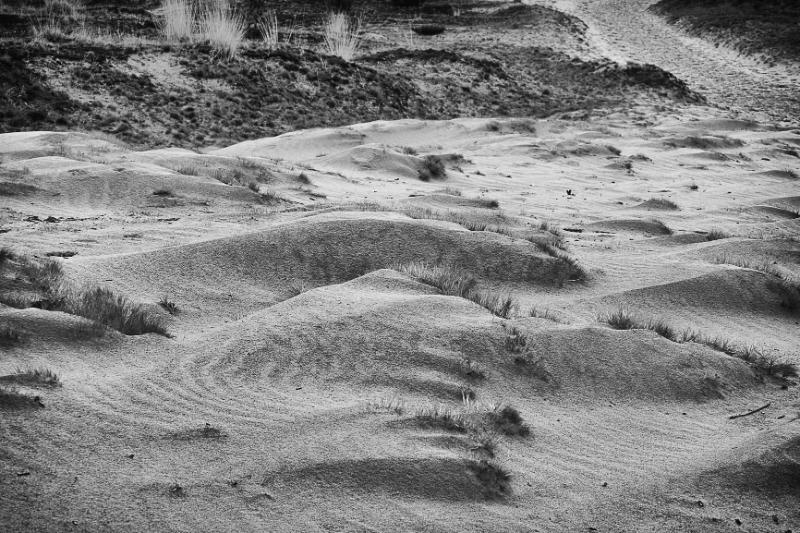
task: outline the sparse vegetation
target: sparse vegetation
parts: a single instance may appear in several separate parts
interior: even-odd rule
[[[786,378],[798,376],[798,370],[797,365],[786,362],[781,362],[766,356],[754,346],[740,347],[733,344],[730,340],[717,337],[711,338],[691,329],[687,329],[680,332],[663,320],[659,319],[642,320],[634,317],[626,310],[620,309],[600,318],[616,329],[648,329],[671,341],[678,343],[692,342],[705,345],[713,349],[743,360],[759,372],[769,375]]]
[[[728,234],[721,230],[716,228],[707,232],[705,236],[706,241],[711,241],[725,239],[730,237]]]
[[[231,8],[227,0],[212,0],[201,16],[200,26],[202,39],[209,43],[220,55],[230,59],[235,57],[244,40],[245,34],[245,23],[241,15]]]
[[[418,409],[415,413],[414,417],[417,422],[424,427],[431,427],[456,432],[466,432],[469,426],[469,421],[465,418],[463,414],[454,412],[450,407],[439,404],[435,404],[430,406]]]
[[[397,267],[397,270],[410,276],[422,282],[435,287],[446,295],[457,296],[470,300],[484,307],[497,316],[503,318],[509,318],[517,306],[513,297],[475,288],[477,281],[469,274],[461,273],[445,267],[431,266],[420,263],[412,263]]]
[[[30,387],[49,387],[53,388],[62,386],[59,376],[51,370],[46,368],[36,368],[32,369],[17,369],[15,373],[10,375],[0,377],[0,381],[18,384]]]
[[[511,326],[506,328],[505,350],[509,352],[516,354],[524,352],[527,349],[528,339],[527,335],[515,326]]]
[[[324,41],[325,49],[328,54],[339,57],[347,62],[352,61],[360,44],[362,31],[362,20],[358,18],[353,19],[346,12],[329,12],[324,27]]]
[[[493,462],[485,460],[475,462],[471,462],[469,466],[470,470],[475,474],[478,480],[484,488],[486,496],[492,498],[502,498],[511,492],[510,482],[511,480],[511,474],[506,470]]]
[[[193,8],[193,4],[188,0],[163,0],[162,5],[162,17],[159,26],[162,36],[168,41],[191,41],[194,34],[195,14]]]
[[[172,315],[176,315],[179,313],[179,309],[173,300],[172,302],[165,294],[158,303],[162,308]]]
[[[458,363],[458,370],[460,374],[469,379],[474,380],[484,379],[486,374],[485,368],[479,363],[468,358],[461,358]]]

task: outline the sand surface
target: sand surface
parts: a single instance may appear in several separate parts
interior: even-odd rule
[[[771,361],[800,364],[800,313],[791,307],[800,279],[800,128],[744,118],[752,101],[780,92],[765,67],[718,65],[702,74],[691,63],[720,57],[687,41],[669,52],[636,40],[650,31],[671,32],[633,8],[648,3],[577,0],[570,7],[587,21],[613,58],[658,61],[736,108],[635,106],[576,118],[415,120],[383,121],[292,133],[199,151],[170,148],[136,152],[105,136],[63,132],[0,133],[4,195],[0,207],[1,244],[19,256],[54,257],[69,283],[100,285],[143,305],[165,322],[170,335],[126,335],[63,312],[0,305],[0,323],[19,332],[20,341],[1,348],[0,377],[24,368],[46,367],[59,374],[63,386],[51,388],[2,381],[39,402],[0,410],[0,531],[785,531],[800,530],[800,395],[796,377],[784,378],[702,343],[673,341],[649,329],[614,330],[603,319],[618,310],[756,350]],[[515,298],[512,312],[501,318],[469,299],[444,294],[401,268],[411,263],[435,264],[475,276],[478,289]],[[491,417],[507,405],[517,409],[531,433],[506,435]],[[439,156],[447,175],[422,181],[427,156]],[[452,426],[424,421],[434,408],[469,421]],[[3,288],[15,282],[17,259],[3,264]],[[535,243],[553,239],[556,231],[567,249],[555,252]],[[164,297],[177,305],[174,315],[157,304]],[[751,77],[735,87],[724,80],[744,74]],[[568,271],[573,259],[584,273]]]

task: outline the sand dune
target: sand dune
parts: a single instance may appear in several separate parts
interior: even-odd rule
[[[16,367],[47,366],[62,376],[62,388],[17,386],[44,404],[2,410],[5,431],[0,472],[5,504],[16,511],[2,523],[12,530],[58,531],[77,525],[102,524],[109,529],[222,530],[234,522],[242,530],[477,530],[730,530],[738,517],[752,531],[795,527],[797,379],[772,376],[762,367],[697,342],[673,342],[648,329],[613,330],[603,318],[618,309],[756,348],[777,362],[797,363],[797,310],[786,306],[780,283],[798,276],[796,158],[779,150],[800,134],[710,113],[699,122],[660,115],[638,126],[629,114],[590,121],[554,119],[521,125],[513,120],[397,121],[304,131],[201,153],[171,149],[137,152],[81,134],[0,134],[4,155],[3,244],[17,254],[52,255],[63,268],[65,282],[106,286],[162,318],[172,336],[126,335],[61,312],[0,306],[0,321],[20,332],[20,342],[3,348],[2,383],[14,383]],[[479,290],[514,298],[513,312],[505,319],[472,300],[444,293],[399,269],[418,261],[474,275]],[[506,434],[493,419],[508,404],[516,410],[531,434]],[[420,181],[419,168],[427,155],[442,156],[447,174],[440,180]],[[565,276],[567,258],[583,267],[583,278]],[[770,402],[770,407],[744,418],[728,419]],[[174,314],[157,303],[164,297],[175,304]],[[440,418],[446,411],[457,421],[449,427]]]

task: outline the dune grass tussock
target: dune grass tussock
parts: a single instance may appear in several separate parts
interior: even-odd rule
[[[17,256],[15,266],[17,270],[13,285],[0,293],[0,302],[18,308],[36,307],[51,311],[59,311],[86,318],[97,323],[110,327],[128,335],[136,335],[146,333],[168,334],[160,318],[147,307],[133,302],[123,296],[101,287],[82,287],[65,280],[60,263],[50,259],[39,259]],[[1,281],[6,285],[8,277]]]
[[[347,14],[343,12],[328,12],[323,30],[324,34],[323,36],[325,49],[328,54],[339,57],[347,62],[352,61],[361,42],[362,30],[362,20],[358,18],[352,18]]]
[[[472,301],[485,308],[497,316],[503,318],[509,318],[517,307],[516,301],[509,295],[504,295],[490,291],[476,289],[477,281],[473,276],[449,268],[437,266],[430,266],[423,263],[411,263],[398,266],[396,270],[429,285],[434,286],[446,295],[461,297]]]
[[[195,27],[195,14],[192,2],[188,0],[163,0],[162,5],[162,15],[158,25],[161,34],[166,40],[171,42],[178,41],[191,41],[194,35]]]
[[[13,374],[1,377],[2,381],[9,382],[30,387],[49,387],[53,388],[62,386],[61,380],[57,374],[50,369],[42,367],[42,368],[23,369],[19,368]]]
[[[200,26],[200,34],[203,40],[209,43],[220,55],[229,59],[235,57],[244,40],[246,27],[243,17],[230,7],[227,0],[213,0],[201,15]]]
[[[470,423],[463,413],[458,413],[448,406],[439,404],[435,404],[430,406],[420,408],[415,412],[414,417],[418,424],[424,427],[434,428],[461,433],[466,432],[470,426]]]
[[[680,331],[662,319],[642,319],[633,315],[627,310],[620,308],[615,311],[598,317],[601,322],[605,322],[615,329],[625,330],[642,329],[650,330],[673,342],[680,343],[692,342],[705,345],[713,349],[743,360],[758,372],[772,376],[786,378],[798,376],[798,366],[792,363],[784,362],[768,356],[754,346],[739,347],[729,340],[717,337],[710,337],[691,329]]]

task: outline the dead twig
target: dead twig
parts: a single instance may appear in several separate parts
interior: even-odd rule
[[[758,408],[742,414],[732,415],[728,418],[731,419],[735,419],[748,416],[756,413],[771,406],[771,402],[770,402]]]

